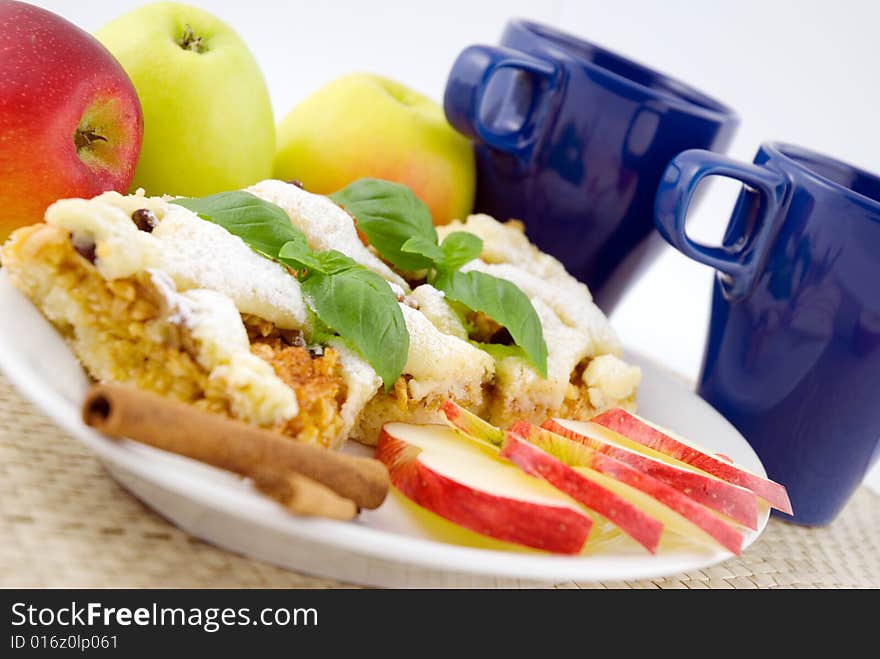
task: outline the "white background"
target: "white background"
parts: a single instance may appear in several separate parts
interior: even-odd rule
[[[277,120],[301,99],[337,75],[362,69],[391,77],[441,101],[447,73],[458,52],[471,43],[496,43],[507,17],[520,16],[547,22],[684,80],[736,108],[743,121],[729,154],[750,162],[759,143],[768,139],[796,142],[880,173],[880,131],[877,124],[880,104],[880,41],[877,37],[880,4],[869,0],[737,0],[655,0],[508,0],[504,1],[448,0],[294,1],[290,2],[198,0],[191,3],[205,8],[233,26],[251,48],[267,80]],[[698,376],[708,319],[712,272],[668,248],[642,280],[634,284],[611,317],[626,344],[654,357],[692,380]],[[59,0],[35,2],[90,30],[142,3],[136,0]],[[736,191],[734,184],[713,183],[713,190],[692,216],[688,226],[693,236],[707,241],[720,238]],[[868,478],[880,489],[880,466]]]

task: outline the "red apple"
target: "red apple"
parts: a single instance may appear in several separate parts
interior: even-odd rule
[[[618,408],[602,413],[591,421],[608,428],[642,446],[690,465],[696,468],[729,482],[751,490],[775,508],[791,516],[792,507],[786,490],[784,486],[710,454],[698,447],[690,444],[670,431],[659,427],[638,416]],[[577,422],[560,421],[572,430],[577,430]]]
[[[108,190],[126,191],[131,181],[141,145],[143,126],[141,108],[134,88],[121,66],[95,38],[66,20],[44,9],[11,0],[0,0],[0,173],[0,242],[15,228],[41,220],[47,206],[59,198],[90,197]]]
[[[551,418],[542,424],[543,428],[577,442],[583,443],[598,451],[628,464],[679,490],[704,505],[751,529],[757,529],[758,508],[756,495],[751,491],[692,468],[682,463],[678,465],[657,459],[625,447],[626,439],[613,431],[594,423],[579,423],[577,432],[565,426],[563,422]]]
[[[443,426],[390,423],[383,427],[376,449],[376,457],[388,467],[392,483],[401,493],[424,508],[456,524],[496,539],[552,552],[572,554],[581,551],[592,526],[592,519],[571,499],[540,479],[527,475],[511,464],[498,458],[496,449],[483,447],[479,444],[463,438],[454,431]]]
[[[508,435],[522,438],[565,463],[583,476],[616,493],[662,522],[665,528],[697,541],[714,542],[735,554],[740,555],[743,537],[739,531],[715,513],[682,492],[651,476],[623,462],[593,449],[586,445],[525,422],[517,422],[510,427]]]

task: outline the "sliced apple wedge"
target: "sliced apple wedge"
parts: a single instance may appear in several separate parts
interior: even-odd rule
[[[752,491],[697,470],[683,463],[675,464],[639,452],[628,439],[596,423],[579,423],[577,433],[559,421],[552,419],[541,424],[543,428],[577,442],[584,444],[597,451],[615,458],[669,485],[708,507],[753,530],[757,530],[758,512],[757,497]]]
[[[528,444],[523,447],[515,446],[508,451],[509,440],[503,431],[453,402],[447,400],[442,407],[446,420],[453,429],[467,437],[487,445],[505,447],[501,454],[529,474],[543,478],[607,520],[650,552],[655,554],[663,529],[662,523],[611,491],[581,476],[556,458]]]
[[[439,425],[420,425],[389,423],[383,427],[376,449],[376,457],[388,467],[393,485],[408,498],[437,515],[471,530],[497,539],[547,551],[570,554],[579,553],[588,537],[593,521],[576,502],[543,480],[528,475],[512,464],[499,458],[497,450],[463,438],[453,430]]]
[[[528,474],[542,478],[560,490],[607,519],[651,553],[655,553],[663,531],[663,524],[657,519],[634,505],[628,500],[580,473],[560,460],[515,434],[507,433],[500,455],[514,463]]]
[[[640,453],[641,446],[620,437],[621,445],[610,442],[608,437],[585,436],[571,431],[556,420],[550,420],[542,424],[544,428],[573,440],[588,444],[594,449],[618,459],[664,482],[710,508],[753,530],[757,528],[758,509],[756,496],[750,490],[732,484],[670,459],[658,453],[659,459]],[[451,401],[447,401],[442,407],[447,421],[453,428],[474,439],[495,445],[505,435],[502,431]],[[595,432],[590,435],[615,434],[601,426],[594,426]]]
[[[467,410],[451,400],[446,400],[441,408],[448,423],[454,428],[470,438],[500,447],[503,443],[505,434],[502,430],[484,420],[477,415]]]
[[[640,445],[680,461],[729,482],[751,490],[774,508],[788,514],[793,512],[787,492],[784,486],[729,462],[716,455],[709,454],[703,449],[688,442],[671,431],[660,427],[634,414],[618,408],[603,413],[592,419],[592,422],[608,428]],[[565,427],[577,432],[581,422],[558,420]]]
[[[653,477],[615,458],[595,450],[589,446],[524,422],[517,422],[511,426],[506,435],[512,440],[517,437],[527,441],[560,460],[591,481],[614,492],[663,523],[665,528],[697,541],[716,543],[735,554],[740,555],[743,538],[742,533],[711,510],[680,491]],[[508,457],[512,457],[510,451],[506,451]]]

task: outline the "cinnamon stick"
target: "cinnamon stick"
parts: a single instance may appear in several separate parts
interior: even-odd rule
[[[250,475],[258,489],[280,503],[292,512],[300,515],[317,516],[346,521],[354,518],[358,511],[356,504],[350,499],[343,497],[324,485],[295,472],[282,472],[272,468],[258,470]]]
[[[389,486],[389,477],[386,467],[377,460],[338,453],[322,447],[300,443],[276,433],[216,414],[199,410],[189,405],[129,386],[115,383],[102,383],[90,387],[83,404],[82,416],[85,423],[112,437],[131,439],[250,477],[268,468],[298,473],[322,484],[342,497],[352,500],[357,507],[376,508],[385,500]]]

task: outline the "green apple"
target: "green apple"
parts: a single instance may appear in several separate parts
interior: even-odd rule
[[[319,90],[295,107],[278,125],[278,145],[274,174],[277,179],[299,179],[309,191],[322,194],[331,193],[360,178],[372,177],[395,181],[406,185],[430,208],[435,224],[442,224],[454,219],[463,219],[472,211],[475,189],[475,161],[470,143],[449,125],[439,104],[395,81],[365,73],[354,73],[335,80]]]
[[[201,196],[225,190],[240,188],[271,176],[275,144],[275,129],[268,91],[255,60],[237,34],[226,24],[202,10],[178,3],[165,2],[142,6],[112,21],[97,32],[96,36],[119,61],[133,82],[143,109],[144,119],[143,145],[131,188],[143,187],[149,194]]]

